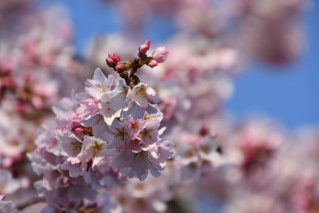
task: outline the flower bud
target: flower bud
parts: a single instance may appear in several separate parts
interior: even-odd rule
[[[149,66],[152,68],[158,65],[158,62],[156,60],[152,60],[148,63],[148,67]]]
[[[208,134],[209,134],[210,131],[208,125],[207,124],[203,124],[200,129],[199,132],[200,135],[204,136]]]
[[[105,59],[108,66],[111,67],[115,67],[120,60],[120,58],[115,52],[112,56],[112,54],[108,54],[108,58]]]
[[[120,57],[115,53],[114,53],[112,58],[113,62],[113,63],[117,64],[120,60]]]
[[[150,46],[150,41],[148,38],[148,40],[143,43],[145,44],[142,44],[139,48],[139,53],[141,54],[145,54],[148,50]]]
[[[106,60],[107,65],[111,67],[112,65],[112,59],[108,58],[104,59]]]
[[[84,134],[85,133],[85,129],[82,127],[78,127],[74,129],[74,132],[79,135]]]
[[[159,63],[161,63],[165,61],[169,52],[168,51],[164,46],[161,46],[157,48],[153,53],[152,58],[158,62]]]
[[[81,124],[81,120],[79,119],[73,119],[72,121],[72,125],[76,127],[80,126]]]
[[[122,72],[126,70],[127,68],[125,64],[126,63],[118,63],[115,67],[114,69],[119,72]]]

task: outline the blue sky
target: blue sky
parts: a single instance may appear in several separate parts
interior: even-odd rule
[[[318,125],[319,121],[319,38],[319,2],[315,1],[312,10],[304,14],[301,21],[305,37],[305,46],[302,54],[299,60],[289,66],[277,68],[259,65],[254,65],[248,68],[247,72],[237,78],[235,82],[235,93],[232,99],[227,102],[226,106],[228,110],[236,115],[241,117],[254,112],[269,115],[282,123],[286,126],[294,129],[298,127]],[[276,72],[279,68],[284,70]]]
[[[233,96],[225,105],[227,111],[234,116],[240,119],[252,114],[260,114],[269,116],[291,129],[319,124],[319,36],[319,3],[314,1],[312,9],[304,14],[301,20],[305,35],[305,45],[304,50],[299,60],[289,66],[277,68],[259,64],[255,64],[248,67],[244,73],[235,79],[235,91]],[[105,33],[115,32],[121,30],[120,18],[116,11],[111,8],[106,8],[96,4],[92,4],[93,0],[39,0],[39,4],[44,5],[55,3],[60,3],[66,6],[72,23],[74,28],[74,43],[78,52],[83,53],[86,41],[98,32]],[[161,28],[160,32],[151,28],[147,28],[143,36],[158,41],[165,40],[173,30],[164,25],[165,20],[159,20],[155,23],[151,23],[153,28]],[[279,69],[284,69],[279,72],[275,72]]]

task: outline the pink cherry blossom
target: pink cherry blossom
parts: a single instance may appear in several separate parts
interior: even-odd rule
[[[12,202],[10,201],[3,201],[4,195],[0,195],[0,211],[4,213],[9,213],[12,207]]]

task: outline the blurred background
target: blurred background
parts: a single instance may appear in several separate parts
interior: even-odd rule
[[[319,1],[308,3],[300,20],[304,38],[304,46],[301,54],[299,58],[291,63],[278,66],[274,66],[256,61],[245,68],[245,72],[242,73],[235,78],[234,91],[233,95],[226,103],[226,108],[229,113],[236,118],[242,118],[248,115],[255,114],[260,114],[269,116],[281,123],[288,128],[293,130],[299,127],[318,125],[319,119],[319,100],[318,96],[319,86],[319,62],[318,58],[319,46]],[[125,33],[124,23],[118,10],[113,5],[106,5],[96,1],[82,0],[84,1],[70,0],[66,1],[60,0],[38,0],[38,7],[44,7],[48,5],[55,5],[59,4],[63,5],[66,9],[74,30],[74,43],[77,54],[81,55],[85,54],[85,49],[89,40],[94,36],[107,34],[117,32],[121,32]],[[142,41],[148,38],[154,42],[160,44],[169,38],[174,32],[171,20],[168,18],[153,15],[151,19],[146,21],[142,34],[138,39]]]

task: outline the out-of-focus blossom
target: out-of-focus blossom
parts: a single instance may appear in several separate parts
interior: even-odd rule
[[[117,203],[117,208],[115,212],[124,212],[128,211],[133,212],[150,212],[155,211],[162,212],[166,210],[167,206],[166,202],[171,201],[172,197],[171,183],[168,177],[162,177],[156,178],[152,177],[148,177],[146,180],[142,181],[135,179],[131,179],[123,186],[116,187],[113,197],[114,202]]]
[[[200,181],[204,177],[208,176],[212,172],[214,168],[218,167],[220,163],[220,155],[217,150],[219,146],[216,140],[216,135],[211,135],[209,130],[207,128],[207,132],[203,133],[203,126],[201,130],[198,135],[185,134],[181,134],[180,140],[177,144],[176,161],[175,163],[181,166],[181,179],[188,179],[192,178],[196,181]]]
[[[4,0],[0,2],[0,15],[1,13],[0,20],[0,26],[2,33],[1,31],[0,36],[1,38],[1,34],[5,34],[7,33],[11,34],[13,28],[15,31],[15,26],[16,28],[18,24],[19,26],[22,19],[23,21],[23,16],[28,15],[29,12],[30,14],[32,3],[35,1],[31,0]]]
[[[4,196],[2,195],[0,195],[0,212],[7,213],[9,213],[12,207],[12,202],[10,201],[3,201]]]
[[[219,42],[232,44],[237,43],[241,53],[245,53],[249,57],[257,57],[257,59],[270,64],[287,63],[297,58],[300,54],[303,40],[297,20],[301,12],[305,10],[308,1],[304,0],[284,0],[277,2],[273,0],[267,1],[259,1],[250,0],[240,1],[236,0],[218,1],[209,1],[205,0],[191,1],[169,1],[151,0],[146,3],[140,0],[135,0],[128,2],[121,0],[115,2],[111,1],[103,1],[115,5],[115,8],[123,13],[127,28],[131,32],[136,33],[140,31],[147,17],[152,20],[154,12],[160,17],[169,17],[167,24],[172,25],[180,31],[184,33],[209,38],[211,43]]]

